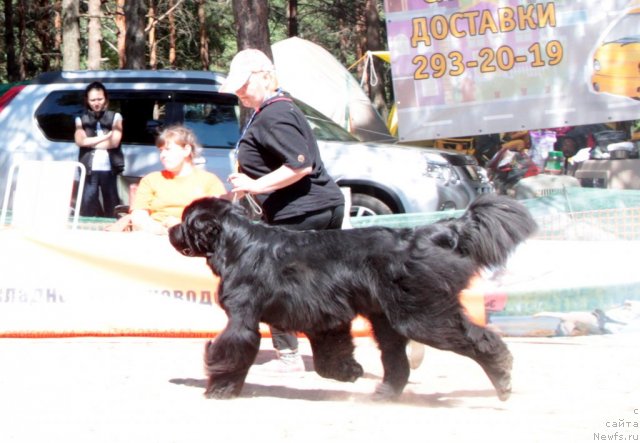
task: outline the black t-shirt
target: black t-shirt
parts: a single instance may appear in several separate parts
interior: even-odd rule
[[[257,196],[262,205],[266,221],[271,223],[344,204],[344,198],[338,186],[328,174],[321,159],[314,135],[303,113],[288,97],[280,95],[265,102],[254,116],[239,143],[238,161],[240,166],[239,170],[255,180],[285,165],[293,169],[298,169],[311,166],[312,172],[295,183],[271,193]]]

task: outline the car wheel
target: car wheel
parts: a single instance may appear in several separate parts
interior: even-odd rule
[[[379,215],[392,214],[393,212],[388,205],[387,205],[382,201],[369,195],[357,193],[353,193],[351,197],[351,205],[350,216],[353,217],[364,216]]]

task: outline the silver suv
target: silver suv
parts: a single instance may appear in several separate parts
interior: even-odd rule
[[[120,193],[124,204],[128,203],[128,185],[137,182],[143,175],[161,168],[154,138],[161,126],[179,122],[194,130],[204,148],[204,166],[224,181],[230,172],[230,158],[239,134],[237,100],[235,96],[217,92],[224,75],[205,71],[81,71],[55,72],[43,74],[27,85],[20,85],[6,92],[0,99],[0,195],[4,195],[8,170],[14,162],[24,159],[75,160],[79,151],[74,142],[74,117],[82,112],[84,88],[91,82],[97,80],[104,83],[109,92],[110,109],[121,113],[124,120],[123,148],[126,165],[120,184]],[[438,150],[387,144],[360,142],[339,126],[304,103],[298,102],[315,132],[323,159],[329,172],[339,185],[352,188],[352,215],[421,212],[464,208],[479,193],[492,192],[493,188],[474,157]]]

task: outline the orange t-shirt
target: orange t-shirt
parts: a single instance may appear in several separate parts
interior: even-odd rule
[[[151,173],[142,178],[137,188],[133,204],[130,209],[135,210],[139,209],[148,211],[154,220],[162,222],[169,217],[181,218],[183,210],[188,204],[197,199],[208,196],[219,197],[227,192],[224,185],[217,176],[209,172],[198,169],[194,169],[192,173],[186,176],[178,177],[173,177],[165,171],[160,171]]]

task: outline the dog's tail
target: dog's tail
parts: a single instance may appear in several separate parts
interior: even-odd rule
[[[504,265],[516,246],[535,233],[537,226],[526,207],[512,198],[493,194],[482,194],[474,200],[465,212],[460,218],[448,221],[457,238],[455,249],[463,255],[471,258],[479,265],[485,267],[498,267]]]

